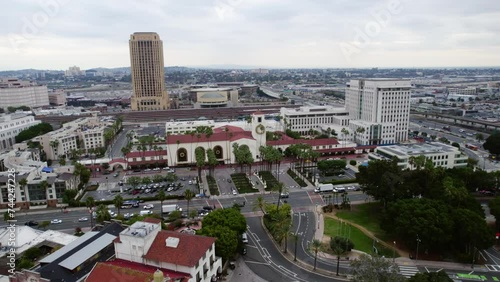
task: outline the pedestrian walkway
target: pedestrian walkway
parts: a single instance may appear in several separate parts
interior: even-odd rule
[[[267,281],[263,279],[252,271],[246,264],[242,258],[241,255],[235,263],[237,267],[233,270],[229,270],[228,268],[228,275],[226,278],[227,281],[238,282],[263,282]]]
[[[496,265],[486,264],[485,266],[489,271],[496,272],[500,272],[500,265]]]
[[[399,273],[402,275],[407,278],[410,278],[417,274],[419,271],[417,267],[416,266],[412,266],[398,265],[399,269]]]

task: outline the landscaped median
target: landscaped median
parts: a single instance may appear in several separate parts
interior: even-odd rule
[[[254,189],[252,185],[246,175],[247,174],[241,173],[233,173],[235,174],[231,174],[232,181],[240,194],[245,193],[251,193],[258,192],[258,189]]]

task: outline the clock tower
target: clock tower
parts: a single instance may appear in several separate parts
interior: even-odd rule
[[[252,128],[252,136],[256,141],[257,139],[257,144],[258,148],[261,146],[265,146],[266,144],[266,134],[265,117],[264,113],[258,111],[252,114],[251,126]]]

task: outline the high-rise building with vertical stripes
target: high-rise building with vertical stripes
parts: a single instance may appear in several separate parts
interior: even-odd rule
[[[411,81],[399,79],[352,79],[346,89],[346,109],[349,113],[351,119],[350,124],[350,130],[358,144],[367,145],[379,145],[400,143],[408,139],[408,134],[410,111]]]
[[[146,111],[163,110],[168,109],[169,103],[168,94],[165,87],[164,68],[163,45],[158,34],[153,32],[136,32],[131,35],[129,40],[131,67],[131,76],[133,89],[133,93],[131,99],[131,109],[134,111]]]

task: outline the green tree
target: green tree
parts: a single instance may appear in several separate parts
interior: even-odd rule
[[[499,231],[500,229],[500,197],[495,197],[494,199],[489,201],[488,205],[490,209],[490,213],[495,217],[496,221],[496,231]]]
[[[236,253],[240,236],[246,231],[246,219],[237,209],[231,208],[224,209],[218,209],[205,216],[203,222],[203,226],[199,233],[201,235],[217,237],[215,245],[216,255],[220,256],[226,261]]]
[[[484,135],[481,133],[477,133],[475,136],[476,140],[479,142],[485,141],[484,140]]]
[[[39,225],[38,227],[41,229],[45,229],[50,225],[50,221],[42,221]]]
[[[159,183],[163,181],[163,176],[162,176],[158,174],[157,174],[153,176],[153,180],[151,180],[155,183]]]
[[[120,210],[123,205],[124,200],[122,196],[120,195],[116,195],[113,200],[114,205],[117,210],[118,215],[120,214]]]
[[[187,202],[187,211],[189,215],[190,204],[190,201],[194,198],[195,194],[190,189],[186,189],[184,193],[184,197]]]
[[[157,198],[160,202],[161,206],[163,206],[163,203],[166,199],[166,195],[163,189],[162,189],[158,192],[157,197]]]
[[[133,189],[135,189],[139,186],[141,182],[141,178],[136,176],[132,176],[127,178],[127,184],[131,186],[132,186]]]
[[[358,259],[351,261],[351,266],[353,277],[353,281],[370,281],[377,282],[381,281],[388,282],[403,282],[407,279],[398,273],[398,266],[391,261],[379,256],[375,256],[361,255]]]
[[[317,256],[318,252],[322,250],[323,248],[321,241],[317,239],[313,239],[311,243],[310,244],[309,248],[314,254],[314,270],[316,270],[317,260]]]
[[[253,205],[253,211],[260,210],[261,210],[264,215],[265,213],[265,212],[264,208],[266,204],[265,200],[264,199],[260,194],[254,202]]]
[[[209,148],[206,152],[207,158],[207,163],[206,163],[209,167],[209,176],[213,177],[214,172],[215,168],[219,163],[213,150],[214,149]]]
[[[201,183],[201,173],[202,169],[205,164],[205,150],[201,147],[197,147],[195,150],[196,165],[198,170],[198,178]]]
[[[95,206],[96,203],[94,198],[91,196],[90,196],[86,198],[85,203],[86,207],[89,209],[90,217],[91,229],[93,226],[93,210]]]
[[[40,249],[36,247],[32,247],[28,249],[23,253],[23,257],[24,257],[30,260],[36,260],[36,259],[41,257],[42,253]]]
[[[345,253],[351,251],[351,249],[355,247],[354,246],[353,242],[346,238],[335,236],[337,237],[332,237],[330,240],[330,248],[332,251],[337,257],[337,265],[336,274],[338,277],[339,273],[340,261],[340,256]]]
[[[145,178],[144,176],[141,180],[141,183],[145,185],[148,185],[152,183],[151,178],[147,176]]]
[[[500,132],[496,131],[488,137],[482,147],[490,152],[490,154],[499,155],[500,153]]]
[[[96,212],[96,220],[97,222],[102,224],[104,221],[108,221],[111,220],[111,216],[108,209],[105,205],[102,204],[98,206]]]
[[[53,131],[53,126],[48,123],[42,122],[42,123],[35,125],[23,130],[17,135],[16,134],[15,139],[16,143],[21,143],[27,140],[33,139],[34,137],[43,135],[51,131]]]

